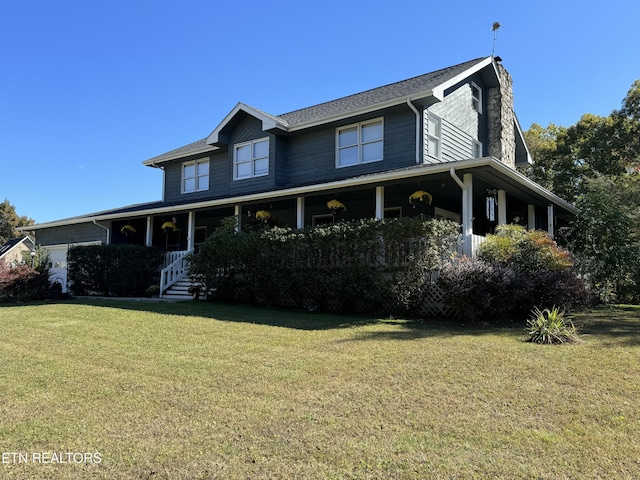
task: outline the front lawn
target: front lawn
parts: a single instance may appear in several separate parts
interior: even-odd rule
[[[286,312],[202,303],[141,303],[133,301],[74,301],[67,303],[0,307],[0,478],[103,479],[220,479],[448,478],[639,478],[640,470],[640,308],[601,308],[574,318],[584,342],[575,345],[543,346],[524,342],[524,327],[485,327]]]

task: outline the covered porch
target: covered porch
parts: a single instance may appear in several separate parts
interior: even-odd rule
[[[110,243],[132,243],[158,247],[167,252],[162,287],[163,291],[186,274],[184,256],[196,250],[225,218],[234,216],[239,219],[237,229],[241,229],[266,223],[270,226],[302,228],[340,221],[373,218],[379,219],[420,216],[449,219],[460,224],[462,241],[460,253],[472,257],[487,234],[493,233],[499,224],[519,224],[531,229],[541,229],[553,236],[559,226],[565,224],[575,212],[574,207],[517,172],[492,158],[484,158],[436,165],[420,165],[404,169],[320,184],[294,187],[248,195],[173,206],[146,212],[142,211],[112,219]],[[417,191],[429,192],[431,202],[410,203],[410,196]],[[340,211],[332,211],[327,204],[335,199],[346,208]]]

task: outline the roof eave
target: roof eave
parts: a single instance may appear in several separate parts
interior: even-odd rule
[[[219,147],[211,145],[207,145],[206,147],[186,152],[179,152],[172,155],[163,156],[162,160],[153,158],[143,161],[143,165],[153,167],[160,168],[159,165],[170,161],[180,159],[189,156],[206,154],[214,151],[219,150]]]
[[[408,96],[403,96],[357,109],[353,109],[337,114],[323,117],[313,120],[296,124],[289,127],[288,131],[292,132],[326,124],[374,112],[399,105],[404,104],[408,101],[414,101],[427,98],[432,98],[438,101],[442,101],[444,97],[443,91],[436,87],[435,89],[431,89]]]

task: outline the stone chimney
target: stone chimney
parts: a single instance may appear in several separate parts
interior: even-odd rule
[[[512,77],[502,65],[500,57],[495,57],[494,61],[499,77],[499,85],[488,89],[487,109],[488,111],[489,155],[494,157],[511,168],[515,168],[515,156],[516,152],[515,133],[515,119],[512,84],[513,84]]]

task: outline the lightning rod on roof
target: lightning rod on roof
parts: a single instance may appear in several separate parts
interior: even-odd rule
[[[492,58],[494,55],[497,36],[497,30],[501,28],[501,24],[498,22],[493,22],[492,26],[492,30],[494,34],[493,37]]]

